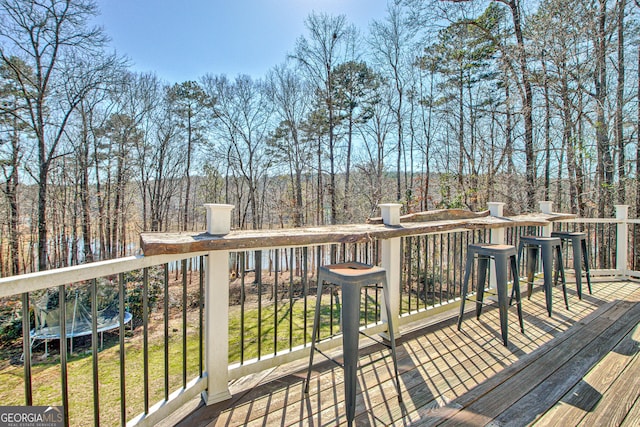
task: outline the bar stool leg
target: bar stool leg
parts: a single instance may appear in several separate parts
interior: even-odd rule
[[[566,287],[566,280],[562,255],[562,250],[560,246],[557,246],[556,249],[559,272],[561,275],[562,279],[562,283],[563,293],[565,304],[566,309],[569,310],[568,297]]]
[[[360,291],[361,287],[356,285],[343,285],[342,288],[343,342],[344,374],[346,412],[348,424],[351,426],[355,417],[355,409],[356,387],[357,380],[356,376],[358,356],[359,323]]]
[[[560,271],[559,267],[556,263],[554,266],[553,286],[554,287],[556,287],[558,283],[559,277],[559,271]],[[560,240],[560,249],[563,250],[564,246],[563,242],[564,241]],[[556,251],[555,247],[552,247],[552,251],[554,251],[554,258],[555,256]]]
[[[517,261],[515,256],[511,256],[510,259],[511,263],[511,267],[513,279],[513,285],[512,296],[514,292],[515,294],[517,306],[517,309],[521,332],[524,333],[524,327],[522,309],[521,295],[520,290],[518,272],[518,266]]]
[[[478,255],[478,277],[476,293],[477,293],[476,304],[476,316],[478,320],[482,311],[484,299],[484,294],[486,282],[487,271],[489,264],[489,257]]]
[[[552,247],[547,246],[547,250],[543,249],[542,252],[542,263],[544,278],[544,286],[548,315],[552,317],[552,290],[553,270],[553,266],[554,256]]]
[[[519,242],[517,253],[517,263],[520,268],[521,265],[522,256],[524,248],[524,244],[521,240],[521,242]]]
[[[586,237],[585,239],[581,239],[582,250],[583,260],[584,258],[585,269],[587,281],[588,286],[589,294],[592,294],[591,279],[589,264],[589,258],[587,246]]]
[[[517,252],[517,259],[515,255],[514,257],[513,255],[513,262],[517,263],[514,271],[513,269],[514,283],[515,283],[516,277],[519,281],[517,270],[518,272],[518,269],[521,264],[521,258],[522,254],[523,244],[524,243],[520,242]],[[509,301],[509,306],[511,306],[514,298],[515,296],[515,291],[516,291],[515,287],[512,287],[512,290],[511,295]],[[513,266],[512,264],[512,270]]]
[[[508,337],[508,316],[507,293],[507,271],[506,258],[503,256],[496,256],[494,260],[496,267],[496,284],[498,296],[499,310],[501,329],[503,344],[507,347]]]
[[[538,261],[538,254],[539,250],[537,246],[527,246],[527,271],[528,299],[530,300],[533,290],[533,284]]]
[[[522,264],[521,263],[521,262],[524,249],[524,243],[521,241],[518,246],[516,264],[518,269]],[[511,296],[509,302],[509,306],[511,306],[515,295],[515,288],[512,288]],[[527,270],[527,278],[528,276],[528,267]],[[527,268],[529,261],[527,260]]]
[[[573,259],[574,268],[576,280],[576,288],[578,296],[581,301],[582,297],[582,274],[581,245],[579,239],[572,239]]]
[[[467,253],[467,258],[465,268],[465,273],[462,285],[461,294],[460,311],[458,319],[458,324],[457,328],[460,332],[464,313],[464,308],[468,290],[468,284],[471,270],[473,266],[474,253]]]
[[[311,372],[313,363],[313,359],[319,327],[320,314],[322,291],[323,283],[324,281],[323,276],[320,272],[318,276],[317,293],[316,306],[314,316],[314,320],[312,332],[311,349],[310,348],[309,364],[307,372],[307,377],[305,383],[304,393],[308,394]]]
[[[399,377],[397,361],[395,339],[393,327],[391,307],[389,300],[389,289],[388,284],[385,277],[383,284],[383,289],[387,319],[387,327],[389,336],[395,375],[395,380],[398,397],[399,402],[402,402],[402,397],[400,389]]]

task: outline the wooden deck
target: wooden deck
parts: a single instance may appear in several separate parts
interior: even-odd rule
[[[554,317],[547,317],[542,291],[535,292],[530,301],[524,301],[525,334],[520,334],[514,307],[510,312],[509,346],[501,345],[497,308],[486,308],[479,322],[471,313],[466,317],[461,332],[457,331],[454,316],[429,326],[415,325],[401,331],[398,352],[402,391],[402,403],[398,398],[392,379],[392,363],[389,357],[377,360],[389,351],[376,344],[361,350],[356,425],[369,426],[423,426],[440,425],[463,426],[578,426],[640,426],[640,328],[640,283],[629,281],[595,281],[592,296],[585,292],[582,301],[570,290],[570,312],[564,309],[559,288],[554,289]],[[183,426],[326,426],[345,425],[342,376],[342,370],[331,363],[324,361],[315,365],[308,397],[303,394],[304,362],[279,368],[232,385],[233,399],[207,407],[195,403],[176,415]],[[165,423],[175,425],[175,419]]]

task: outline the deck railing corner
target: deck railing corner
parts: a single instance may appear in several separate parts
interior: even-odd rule
[[[229,250],[209,251],[205,265],[205,369],[207,381],[207,388],[202,394],[204,402],[208,405],[222,401],[230,398],[228,367],[229,337]],[[207,214],[207,233],[212,234],[226,234],[230,232],[231,210],[235,207],[231,205],[215,204],[206,204]],[[225,369],[219,369],[224,365]]]
[[[616,269],[619,275],[625,277],[629,276],[628,269],[628,226],[627,222],[628,218],[628,205],[614,205],[615,209],[616,219],[619,220],[617,226],[616,255]]]

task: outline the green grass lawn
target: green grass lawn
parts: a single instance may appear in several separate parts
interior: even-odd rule
[[[94,426],[92,372],[93,356],[89,353],[71,355],[68,362],[69,409],[71,425]],[[119,346],[115,337],[115,342],[98,353],[99,379],[100,425],[120,425],[120,383]],[[136,333],[136,336],[127,338],[125,346],[125,373],[127,412],[128,420],[144,411],[143,358],[143,351],[141,333]],[[59,357],[51,354],[47,361],[32,364],[33,405],[61,405],[61,387]],[[151,404],[163,399],[164,393],[164,340],[149,340],[149,397]],[[2,405],[24,405],[23,366],[10,366],[0,372],[1,391],[0,398]],[[174,333],[169,340],[169,374],[170,390],[174,390],[182,386],[182,336]],[[191,327],[188,331],[187,340],[187,362],[188,380],[198,375],[198,335],[196,329]]]
[[[274,341],[277,326],[277,350],[287,349],[291,340],[293,347],[310,341],[316,297],[308,297],[307,302],[307,328],[304,330],[304,299],[299,299],[290,304],[288,300],[277,302],[277,317],[274,303],[265,304],[261,309],[261,322],[260,354],[264,356],[274,352]],[[92,371],[93,356],[85,348],[69,356],[68,363],[69,410],[71,426],[94,426]],[[112,334],[105,347],[98,355],[99,379],[100,425],[120,425],[120,360],[117,334]],[[127,420],[144,411],[143,351],[142,327],[138,327],[132,335],[129,331],[125,345],[125,369]],[[239,362],[241,355],[241,336],[244,344],[244,361],[258,357],[258,307],[245,308],[244,334],[241,333],[241,308],[237,306],[230,309],[229,320],[229,363]],[[61,387],[59,357],[53,353],[46,360],[32,363],[33,405],[61,405]],[[151,405],[164,399],[164,339],[160,333],[150,333],[149,344],[149,400]],[[24,405],[23,366],[7,365],[0,373],[0,405]],[[170,322],[169,357],[169,374],[170,392],[182,388],[182,328],[181,317]],[[198,376],[199,364],[199,337],[196,320],[187,327],[187,381]],[[329,336],[329,315],[333,315],[333,332],[337,333],[339,329],[339,308],[329,312],[329,294],[323,297],[321,338]],[[374,308],[370,306],[368,322],[372,321]],[[293,326],[290,334],[290,320]]]

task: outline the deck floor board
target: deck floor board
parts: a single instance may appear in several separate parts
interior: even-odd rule
[[[640,360],[638,342],[640,338],[640,283],[632,281],[600,281],[593,282],[594,295],[585,294],[580,301],[569,284],[570,310],[557,306],[552,317],[547,317],[543,293],[539,290],[523,302],[525,335],[519,331],[514,307],[509,312],[509,346],[503,346],[500,337],[498,310],[488,306],[478,321],[472,311],[465,316],[462,331],[457,331],[455,317],[424,327],[415,324],[403,329],[397,346],[402,398],[399,402],[393,379],[391,357],[381,358],[389,352],[378,344],[361,348],[356,403],[356,425],[378,426],[483,425],[534,425],[538,426],[603,425],[640,426]],[[309,396],[303,393],[306,363],[299,362],[232,385],[232,399],[209,406],[199,405],[178,420],[167,420],[166,425],[203,426],[326,426],[345,425],[342,369],[324,360],[314,365]],[[554,301],[562,301],[558,289],[554,289]]]
[[[604,394],[608,393],[610,388],[620,375],[624,375],[624,371],[633,358],[637,357],[638,342],[640,338],[640,329],[635,329],[628,333],[612,351],[593,367],[591,371],[549,410],[534,424],[538,427],[559,427],[575,424],[596,407]]]

